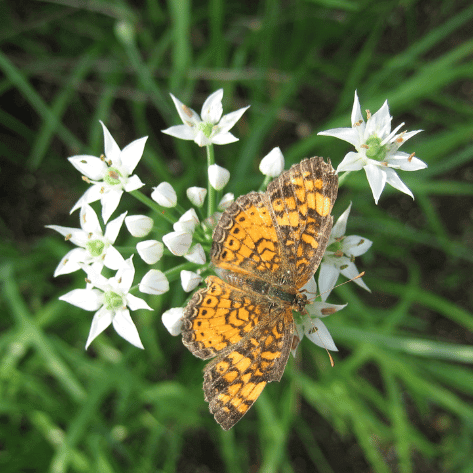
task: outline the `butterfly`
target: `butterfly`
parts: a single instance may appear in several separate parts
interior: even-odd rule
[[[196,356],[202,359],[215,358],[204,367],[204,393],[211,412],[223,429],[228,430],[243,417],[256,400],[268,382],[281,380],[293,343],[297,345],[293,315],[293,310],[304,314],[308,296],[301,290],[313,275],[319,265],[326,248],[333,222],[331,211],[338,192],[338,178],[330,163],[319,157],[313,157],[293,166],[271,182],[264,193],[251,192],[238,198],[222,215],[213,233],[213,241],[210,256],[217,275],[206,278],[206,287],[197,291],[185,307],[182,327],[183,343]]]

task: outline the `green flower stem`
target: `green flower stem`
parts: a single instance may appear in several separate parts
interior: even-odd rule
[[[352,171],[346,171],[340,176],[338,180],[338,184],[339,188],[340,188],[350,173]]]
[[[208,206],[207,217],[211,217],[215,211],[215,196],[216,192],[211,185],[208,180],[208,193],[207,197],[208,201]],[[215,164],[215,160],[213,146],[211,143],[210,145],[206,147],[207,153],[207,170],[211,165]]]
[[[134,191],[128,192],[135,197],[139,201],[146,205],[161,217],[173,224],[178,220],[171,215],[169,215],[169,209],[162,207],[155,202],[150,198],[146,196],[139,190]]]
[[[164,273],[166,277],[170,282],[178,279],[181,271],[186,270],[191,271],[195,271],[196,269],[196,264],[191,262],[187,262],[189,263],[184,263],[174,267],[166,271],[164,271]],[[201,271],[205,271],[206,270],[208,265],[198,265]]]
[[[269,176],[265,176],[264,180],[260,187],[258,191],[260,192],[264,192],[266,189],[268,185],[272,179],[273,178]]]

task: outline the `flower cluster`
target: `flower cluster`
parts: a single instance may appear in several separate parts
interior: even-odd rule
[[[83,180],[91,185],[70,212],[80,209],[80,229],[49,225],[76,246],[63,257],[55,272],[55,276],[81,270],[86,273],[86,286],[63,295],[60,299],[89,311],[95,311],[85,348],[110,325],[125,339],[139,348],[143,348],[137,329],[130,315],[130,310],[152,309],[145,301],[131,294],[135,291],[159,296],[169,290],[171,280],[179,278],[184,292],[191,293],[211,270],[207,258],[212,242],[212,232],[221,214],[235,200],[232,193],[220,194],[230,180],[230,172],[214,162],[213,144],[230,144],[238,139],[229,131],[249,107],[245,107],[223,116],[223,89],[208,96],[199,115],[171,94],[183,124],[168,128],[162,132],[184,140],[192,140],[207,151],[207,187],[189,187],[186,196],[191,205],[187,208],[178,202],[178,197],[170,182],[160,182],[150,193],[150,199],[138,190],[145,184],[133,173],[142,156],[147,137],[137,139],[121,150],[103,123],[104,155],[100,157],[82,155],[69,158],[73,166],[83,174]],[[392,131],[387,101],[374,116],[367,111],[367,121],[363,120],[356,92],[351,128],[332,129],[318,134],[339,137],[354,145],[357,152],[349,152],[337,168],[337,172],[365,170],[376,204],[386,183],[412,196],[411,192],[397,176],[395,169],[415,171],[427,166],[421,160],[398,150],[402,143],[420,131],[397,133],[403,124]],[[354,260],[371,248],[372,242],[360,236],[345,236],[351,203],[334,225],[319,269],[318,288],[321,293],[317,301],[317,285],[313,276],[302,290],[309,300],[304,313],[294,315],[296,341],[301,341],[304,336],[316,344],[330,350],[338,350],[322,319],[346,307],[326,302],[340,274],[355,281],[362,288],[370,290],[359,276]],[[140,239],[135,248],[144,264],[154,266],[164,257],[183,257],[180,264],[165,271],[153,267],[146,272],[137,285],[133,286],[135,271],[132,255],[126,259],[114,245],[124,222],[131,236]],[[260,171],[265,177],[261,189],[284,171],[284,156],[279,148],[274,148],[261,160]],[[130,193],[153,211],[155,218],[144,215],[129,215],[125,212],[109,222],[124,192]],[[185,304],[162,313],[162,322],[173,336],[181,333]],[[98,201],[101,205],[102,226],[91,204]],[[115,271],[115,275],[107,278],[102,272]],[[154,224],[158,216],[164,225]],[[206,213],[203,207],[207,201]]]

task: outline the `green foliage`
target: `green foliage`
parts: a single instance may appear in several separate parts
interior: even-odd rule
[[[172,1],[165,2],[120,2],[34,3],[26,11],[22,2],[3,2],[0,61],[2,102],[1,187],[5,194],[1,204],[0,281],[3,316],[0,322],[0,471],[103,472],[244,472],[363,472],[470,471],[473,452],[473,387],[472,259],[473,64],[471,60],[473,8],[468,1],[268,0],[260,2]],[[223,432],[207,411],[201,388],[203,361],[194,358],[161,324],[161,312],[182,303],[183,295],[176,282],[168,295],[147,298],[157,312],[133,314],[146,350],[136,350],[109,328],[84,352],[92,315],[56,299],[84,282],[81,274],[51,278],[56,264],[70,247],[43,227],[48,223],[77,227],[77,213],[70,218],[67,213],[86,187],[65,157],[102,151],[101,118],[121,147],[141,136],[151,136],[136,174],[150,187],[169,180],[185,205],[185,188],[204,184],[205,151],[159,132],[180,122],[168,92],[198,111],[208,94],[223,86],[225,112],[252,104],[234,130],[240,142],[216,148],[216,162],[232,171],[228,190],[238,195],[258,188],[263,179],[256,165],[273,146],[280,146],[289,165],[311,155],[330,157],[336,167],[348,150],[347,143],[317,135],[317,131],[348,125],[355,88],[363,106],[375,112],[387,98],[395,125],[405,120],[407,129],[425,129],[404,146],[430,166],[424,171],[399,174],[417,198],[413,200],[388,186],[375,207],[364,173],[349,175],[335,207],[335,218],[353,201],[347,233],[363,235],[375,244],[357,263],[372,294],[351,283],[335,290],[333,302],[348,302],[348,307],[326,322],[340,350],[331,369],[326,353],[304,340],[280,383],[270,384],[247,416],[232,431]],[[120,209],[136,204],[126,195]]]

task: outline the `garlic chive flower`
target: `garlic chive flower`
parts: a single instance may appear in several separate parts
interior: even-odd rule
[[[275,147],[261,160],[259,168],[262,174],[273,178],[277,177],[281,174],[284,169],[285,162],[284,157],[279,147]]]
[[[178,336],[182,331],[182,322],[184,314],[184,309],[179,307],[180,308],[172,308],[166,311],[162,315],[162,321],[164,325],[171,335]]]
[[[201,265],[205,264],[206,260],[206,257],[205,252],[201,244],[198,243],[193,246],[190,249],[184,256],[184,258],[193,263]]]
[[[192,243],[192,234],[187,232],[179,231],[181,232],[172,232],[167,234],[162,237],[163,242],[166,246],[174,255],[179,256],[183,256],[188,252],[190,247]]]
[[[194,209],[192,207],[182,215],[177,222],[173,224],[173,229],[177,232],[186,232],[193,233],[196,227],[199,223],[199,219]]]
[[[80,221],[81,229],[52,225],[46,226],[58,232],[71,242],[79,247],[70,251],[63,257],[55,271],[54,276],[71,273],[81,269],[83,265],[92,265],[96,272],[101,273],[103,266],[116,270],[124,263],[124,259],[120,253],[113,247],[126,215],[126,212],[107,224],[104,233],[103,232],[96,214],[92,207],[86,204],[81,208],[80,215]]]
[[[184,124],[170,127],[162,132],[181,139],[188,140],[192,140],[199,146],[208,146],[212,144],[217,144],[221,145],[234,142],[239,140],[228,131],[235,125],[249,106],[237,110],[222,117],[223,109],[222,105],[223,89],[219,89],[207,98],[202,107],[201,116],[178,100],[174,95],[170,94],[173,101],[176,107],[180,117]]]
[[[71,213],[87,204],[100,200],[102,207],[102,217],[105,224],[117,207],[124,191],[130,192],[138,189],[144,185],[137,175],[132,174],[142,156],[147,136],[134,141],[121,150],[104,124],[100,122],[103,128],[104,138],[105,158],[100,158],[87,155],[79,155],[68,158],[72,165],[85,176],[84,180],[92,185],[73,207]]]
[[[317,286],[313,276],[302,289],[307,294],[309,303],[306,306],[307,314],[294,313],[295,329],[298,342],[302,340],[304,336],[317,345],[328,350],[334,351],[338,351],[333,339],[324,323],[322,322],[321,318],[326,317],[346,307],[346,305],[336,305],[318,301],[315,300],[317,292]],[[294,356],[295,356],[297,346],[291,350]]]
[[[226,193],[222,198],[218,204],[218,209],[222,211],[225,210],[234,202],[235,198],[233,193]]]
[[[144,348],[135,325],[131,318],[129,310],[145,309],[152,310],[145,301],[129,293],[135,273],[131,256],[112,278],[108,279],[99,274],[90,267],[83,267],[92,287],[85,289],[76,289],[60,297],[59,299],[88,311],[96,311],[92,323],[86,345],[86,349],[93,340],[111,324],[119,335],[138,348]]]
[[[329,239],[320,267],[319,278],[319,288],[321,292],[321,297],[324,302],[336,283],[340,273],[344,276],[349,279],[356,277],[359,273],[354,261],[355,257],[359,256],[367,252],[373,243],[370,240],[356,235],[345,236],[347,221],[351,209],[352,203],[348,207],[339,218],[333,227]],[[353,282],[370,292],[370,290],[361,278],[357,278]]]
[[[216,164],[214,164],[208,167],[208,178],[211,185],[215,190],[220,190],[224,188],[228,182],[230,177],[230,172],[226,169]]]
[[[426,168],[426,163],[414,157],[414,153],[410,154],[398,151],[399,147],[410,138],[423,130],[397,133],[404,124],[403,122],[391,132],[391,118],[387,101],[383,105],[373,116],[367,109],[367,120],[364,122],[357,93],[355,91],[355,98],[351,117],[352,127],[332,129],[318,133],[320,135],[332,136],[341,139],[350,143],[356,148],[356,152],[349,152],[337,168],[337,172],[365,170],[369,184],[371,188],[376,205],[386,183],[414,198],[413,194],[397,175],[395,169],[407,171],[414,171]]]

